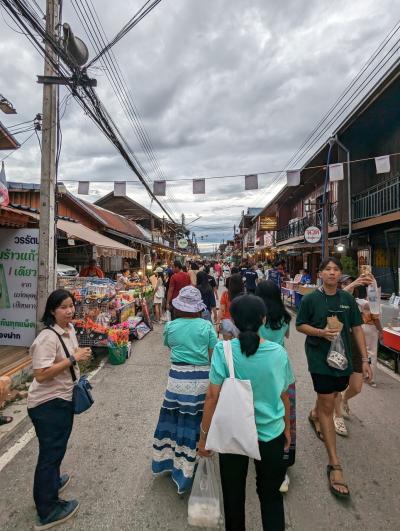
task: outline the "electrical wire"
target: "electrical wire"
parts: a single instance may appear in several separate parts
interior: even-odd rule
[[[19,148],[17,150],[11,151],[8,155],[1,159],[0,158],[0,162],[1,162],[5,160],[13,155],[24,145],[34,136],[35,132],[34,132],[29,136],[21,143]]]

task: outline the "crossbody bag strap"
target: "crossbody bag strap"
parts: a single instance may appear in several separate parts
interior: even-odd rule
[[[223,343],[224,353],[226,362],[228,366],[229,372],[229,377],[233,379],[235,378],[234,369],[233,359],[231,341],[225,341],[224,339]]]
[[[51,327],[47,327],[47,328],[55,333],[59,339],[63,348],[67,358],[69,359],[71,357],[67,348],[64,341],[63,342],[62,336]],[[72,366],[70,366],[70,371],[73,382],[75,382],[77,379],[75,372]]]

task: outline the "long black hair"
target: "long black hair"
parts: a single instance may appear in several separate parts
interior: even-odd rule
[[[265,305],[261,298],[253,295],[242,295],[235,298],[232,302],[230,308],[230,312],[233,319],[234,323],[240,332],[238,338],[240,342],[241,351],[247,356],[251,356],[258,350],[260,342],[260,337],[258,331],[266,315],[266,310]]]
[[[230,277],[228,277],[229,283],[227,281],[228,292],[230,301],[234,300],[237,296],[242,295],[244,292],[244,283],[242,277],[239,273],[235,273],[237,274],[234,274]]]
[[[266,307],[266,315],[268,327],[274,330],[280,330],[284,324],[289,324],[291,320],[291,317],[284,305],[281,298],[281,293],[277,285],[273,281],[267,280],[259,283],[256,289],[256,295],[262,299]]]
[[[203,271],[199,271],[197,274],[196,282],[196,286],[202,294],[202,297],[207,294],[212,292],[213,291],[210,285],[207,273]]]
[[[46,302],[45,310],[43,316],[41,320],[46,326],[51,326],[55,324],[55,318],[54,314],[55,310],[61,306],[61,305],[66,299],[71,298],[75,306],[75,300],[72,294],[68,291],[64,289],[57,289],[50,294]]]

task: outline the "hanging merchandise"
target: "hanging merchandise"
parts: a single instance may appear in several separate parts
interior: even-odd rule
[[[391,169],[390,161],[390,157],[389,155],[385,155],[385,156],[376,157],[375,160],[376,170],[377,174],[386,173],[390,173]]]
[[[258,176],[257,174],[254,174],[250,175],[246,175],[245,178],[245,190],[257,190],[258,188]]]
[[[89,181],[79,181],[78,186],[78,195],[88,195],[89,193]]]
[[[166,181],[164,180],[155,180],[153,184],[153,192],[155,196],[166,196]]]
[[[286,172],[287,182],[287,186],[291,187],[300,185],[300,178],[301,174],[300,170],[290,170]]]
[[[341,181],[344,180],[344,172],[343,163],[339,163],[335,164],[330,164],[329,167],[329,182]]]
[[[117,181],[115,182],[114,183],[114,196],[118,197],[122,197],[126,196],[126,181]]]
[[[193,179],[193,194],[205,194],[205,179]]]

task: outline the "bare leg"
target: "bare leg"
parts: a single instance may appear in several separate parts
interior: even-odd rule
[[[343,401],[346,405],[348,401],[349,400],[354,397],[361,392],[363,383],[363,377],[362,373],[353,373],[350,378],[348,387],[344,393],[343,396]]]
[[[156,303],[157,304],[154,304],[155,315],[155,319],[158,323],[160,320],[160,304]]]
[[[333,420],[333,416],[335,407],[335,402],[337,393],[333,393],[329,394],[318,394],[318,415],[321,426],[321,428],[324,438],[324,443],[327,449],[329,464],[332,465],[338,465],[339,461],[336,448],[336,437],[335,428]],[[331,472],[331,479],[337,481],[343,481],[343,475],[341,470],[336,470]],[[336,490],[343,493],[347,492],[346,486],[337,485]]]

